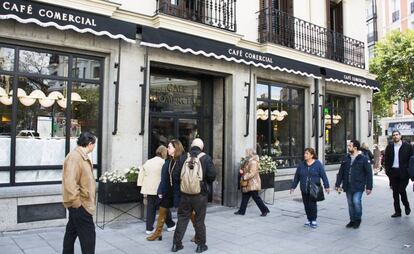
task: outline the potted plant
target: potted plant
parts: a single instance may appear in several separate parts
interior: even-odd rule
[[[259,157],[259,173],[261,180],[261,185],[262,189],[273,188],[274,188],[274,179],[277,168],[276,166],[276,162],[271,157],[267,155],[264,155]]]
[[[142,196],[140,193],[140,187],[137,186],[138,168],[133,167],[122,170],[117,170],[107,171],[99,178],[98,193],[98,202],[105,204],[119,203],[138,202],[142,201]]]

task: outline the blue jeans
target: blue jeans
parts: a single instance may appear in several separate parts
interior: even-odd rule
[[[349,212],[351,222],[352,221],[354,221],[361,220],[362,214],[362,200],[361,202],[363,192],[346,192],[347,199]]]

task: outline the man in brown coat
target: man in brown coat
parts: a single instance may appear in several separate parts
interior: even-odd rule
[[[96,210],[95,203],[95,178],[93,174],[93,165],[88,156],[94,149],[96,140],[95,136],[88,132],[83,132],[79,137],[77,141],[77,147],[66,156],[63,167],[62,179],[63,201],[63,205],[69,210],[69,219],[66,228],[63,245],[63,254],[74,254],[74,242],[78,236],[83,254],[91,254],[95,253],[95,245],[96,237],[95,228],[92,217]]]

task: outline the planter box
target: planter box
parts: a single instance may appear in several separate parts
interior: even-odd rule
[[[98,202],[105,204],[124,203],[137,202],[141,202],[143,198],[142,194],[140,192],[141,187],[138,187],[135,182],[119,183],[104,183],[100,182],[98,186]]]
[[[273,173],[267,173],[265,174],[260,174],[261,184],[261,188],[263,189],[274,188],[274,180],[275,174]]]

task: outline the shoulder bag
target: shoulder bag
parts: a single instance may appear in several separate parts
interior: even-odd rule
[[[313,201],[318,201],[316,202],[322,201],[325,199],[322,186],[320,183],[317,184],[311,181],[311,178],[309,174],[309,166],[308,168],[308,176],[309,194],[310,196]]]

